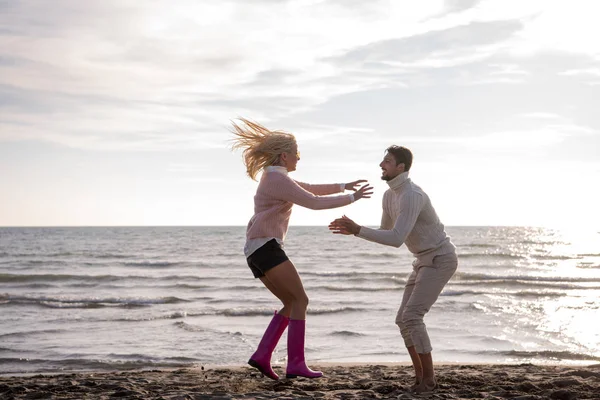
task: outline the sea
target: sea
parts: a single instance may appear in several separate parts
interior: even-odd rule
[[[76,227],[0,228],[0,375],[244,365],[256,347],[279,302],[250,272],[243,255],[245,226],[192,227]],[[589,365],[600,363],[600,232],[596,230],[519,227],[446,227],[459,254],[459,268],[425,319],[433,346],[435,363],[520,363]],[[326,227],[290,226],[284,249],[298,270],[310,300],[307,319],[306,356],[309,366],[321,363],[406,363],[410,361],[394,321],[413,258],[406,248],[387,247],[351,236],[333,235]],[[286,365],[286,338],[285,334],[273,356],[273,364]]]

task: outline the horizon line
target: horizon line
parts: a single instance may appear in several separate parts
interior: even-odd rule
[[[247,226],[247,224],[241,225],[0,225],[0,229],[7,228],[161,228],[183,228],[206,227],[238,227],[242,228]],[[527,225],[491,225],[487,224],[483,225],[475,225],[467,224],[465,225],[443,225],[446,227],[471,227],[475,228],[486,227],[510,227],[533,228],[560,228],[555,226]],[[293,225],[289,225],[289,227],[327,227],[327,225],[308,225],[297,224]],[[377,227],[380,225],[374,224],[365,224],[366,227]]]

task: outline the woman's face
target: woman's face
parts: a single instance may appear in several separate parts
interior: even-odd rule
[[[284,168],[285,166],[289,173],[296,170],[297,163],[300,159],[300,154],[298,150],[297,144],[294,144],[290,152],[286,152],[282,153],[281,157]]]

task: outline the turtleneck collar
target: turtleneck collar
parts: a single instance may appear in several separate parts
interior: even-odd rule
[[[280,166],[268,166],[264,169],[266,173],[267,172],[276,172],[284,174],[284,175],[288,175],[288,171],[286,167]]]
[[[391,189],[394,189],[398,188],[405,182],[409,179],[409,171],[407,171],[400,174],[394,178],[388,181],[387,182],[387,183]]]

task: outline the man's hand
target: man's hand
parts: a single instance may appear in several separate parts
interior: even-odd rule
[[[336,219],[330,223],[328,227],[330,231],[335,234],[354,235],[359,234],[361,226],[357,224],[352,220],[345,215],[341,218]]]

